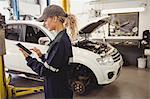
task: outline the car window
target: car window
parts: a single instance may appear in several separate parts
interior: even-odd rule
[[[23,25],[10,24],[6,26],[6,29],[5,38],[10,40],[19,41],[24,41],[24,35],[23,37],[24,31],[23,33],[24,27],[24,25]]]
[[[46,37],[46,36],[42,31],[42,30],[36,27],[27,25],[26,28],[25,42],[35,43],[38,44],[38,41],[40,37]]]

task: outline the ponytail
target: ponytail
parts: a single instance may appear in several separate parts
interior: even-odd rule
[[[65,21],[65,26],[69,28],[71,35],[72,41],[76,40],[77,38],[77,32],[78,34],[77,27],[77,21],[75,15],[71,14],[68,14],[66,20],[65,19],[66,23]]]
[[[64,26],[69,28],[70,36],[72,40],[73,41],[77,39],[77,32],[78,34],[77,27],[77,21],[75,15],[71,14],[66,14],[66,16],[65,17],[59,16],[60,23],[61,21],[64,25]]]

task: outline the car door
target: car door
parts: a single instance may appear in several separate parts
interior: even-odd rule
[[[46,36],[43,31],[39,28],[37,27],[39,26],[34,26],[26,24],[9,24],[8,26],[7,24],[6,33],[6,55],[4,56],[4,60],[6,68],[8,68],[10,70],[18,71],[28,73],[37,74],[29,68],[26,64],[26,63],[25,59],[23,55],[19,50],[19,49],[16,45],[17,43],[21,43],[23,45],[27,48],[30,49],[34,47],[36,47],[40,49],[42,53],[45,53],[47,51],[48,47],[49,46],[43,45],[38,44],[38,40],[42,37],[46,37]],[[35,56],[37,58],[38,58],[36,54]],[[33,54],[35,54],[34,51]]]

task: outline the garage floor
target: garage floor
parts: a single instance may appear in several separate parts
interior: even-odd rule
[[[134,66],[126,66],[128,67],[123,67],[120,77],[114,82],[112,84],[101,87],[96,88],[91,91],[86,95],[84,96],[74,95],[74,99],[150,99],[150,69],[139,69]],[[18,99],[44,99],[44,93],[37,93],[39,94],[34,94],[26,96],[15,98]]]

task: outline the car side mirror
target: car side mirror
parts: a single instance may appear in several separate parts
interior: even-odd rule
[[[47,37],[41,37],[38,39],[38,43],[41,45],[48,45],[50,43],[50,39]]]

